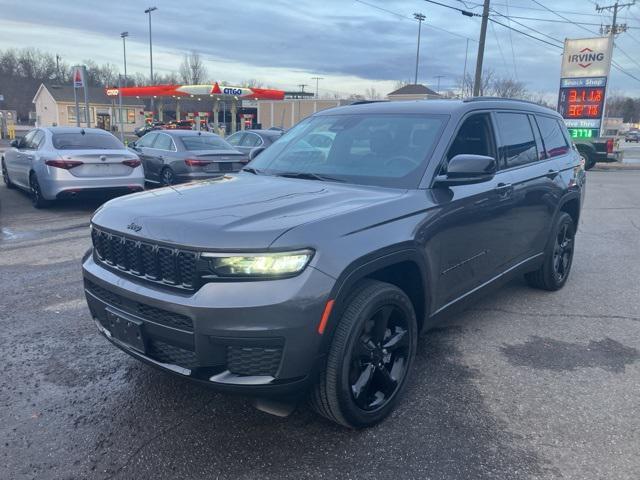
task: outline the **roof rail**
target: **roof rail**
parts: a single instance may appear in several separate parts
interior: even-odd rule
[[[348,104],[351,105],[357,105],[373,103],[388,102],[388,100],[358,100]]]
[[[495,100],[504,101],[518,102],[536,105],[543,108],[549,108],[542,105],[532,101],[520,99],[500,97],[490,96],[479,96],[477,97],[473,97],[464,99],[463,102],[469,102],[492,101],[497,101]]]

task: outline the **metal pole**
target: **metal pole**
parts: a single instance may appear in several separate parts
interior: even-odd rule
[[[124,84],[126,87],[128,83],[127,80],[127,71],[126,50],[126,39],[130,33],[126,32],[121,32],[121,37],[123,41],[123,50],[124,70]]]
[[[414,84],[418,84],[418,79],[419,57],[420,50],[421,32],[421,24],[427,17],[421,13],[414,13],[414,17],[418,22],[419,25],[418,32],[417,48],[415,68],[415,73]]]
[[[149,7],[144,12],[148,14],[149,34],[149,41],[150,63],[150,84],[154,85],[153,61],[152,52],[152,31],[151,12],[157,10],[157,7]],[[154,118],[154,100],[151,96],[150,103],[152,115],[152,122]]]
[[[478,51],[475,75],[473,91],[473,96],[479,96],[482,79],[483,60],[486,37],[487,28],[489,12],[490,0],[484,0],[484,4],[481,24],[481,28]]]
[[[119,108],[119,125],[121,141],[124,143],[124,127],[123,114],[122,95],[121,91],[122,85],[122,78],[120,74],[118,77],[118,86]]]
[[[75,79],[74,81],[74,85],[73,89],[74,95],[74,99],[76,114],[76,126],[80,128],[80,123],[79,104],[79,100],[77,96],[77,89],[75,85]]]
[[[319,84],[319,80],[325,79],[322,77],[312,77],[312,80],[316,80],[315,98],[318,99],[319,94],[319,90],[318,86]]]
[[[86,66],[82,66],[83,84],[84,95],[85,101],[85,112],[86,118],[87,128],[91,128],[91,123],[89,105],[88,93],[87,74]]]

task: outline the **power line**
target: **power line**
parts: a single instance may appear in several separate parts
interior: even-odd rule
[[[516,66],[516,62],[515,53],[512,35],[512,31],[510,29],[509,31],[509,38],[512,56],[513,65],[514,73],[517,81],[518,79],[518,75]],[[507,5],[506,9],[507,15],[510,15],[509,6],[509,2],[510,1],[506,0]]]
[[[564,16],[554,11],[538,1],[539,0],[531,0],[535,3],[541,7],[557,16],[566,21],[590,33],[596,34],[597,36],[597,32],[594,32],[587,28],[581,25],[580,25]]]
[[[492,10],[493,13],[505,18],[520,26],[528,29],[538,34],[562,44],[563,44],[563,41],[553,37],[538,30],[528,25],[526,25],[507,16],[499,12]]]
[[[402,14],[379,6],[362,0],[353,0],[356,2],[378,10],[392,15],[402,20],[416,20],[411,16]],[[477,43],[477,40],[449,30],[426,23],[424,25],[425,29],[426,28],[443,32],[448,34],[454,36],[472,41]]]
[[[601,16],[599,14],[580,12],[559,10],[556,12],[567,14],[586,16],[596,17],[600,18]],[[514,9],[518,9],[536,11],[546,11],[541,8],[530,7],[511,4],[510,8]],[[470,3],[474,6],[472,7],[466,6],[466,8],[477,8],[482,7],[483,3],[472,2],[468,2],[460,2],[465,4]],[[500,3],[492,2],[492,6],[500,6],[505,7],[508,5],[505,3]]]

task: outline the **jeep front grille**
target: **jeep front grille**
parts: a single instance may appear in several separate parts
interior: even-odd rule
[[[195,290],[198,282],[196,264],[198,256],[196,252],[169,247],[142,241],[122,235],[112,233],[92,227],[92,240],[97,259],[102,263],[119,271],[147,280],[191,290]]]

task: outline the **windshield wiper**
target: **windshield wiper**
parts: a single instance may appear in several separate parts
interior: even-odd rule
[[[245,167],[240,171],[243,171],[257,175],[261,174],[261,171],[252,167]]]
[[[338,178],[321,174],[314,173],[310,172],[283,172],[275,175],[277,176],[291,178],[296,178],[314,180],[326,181],[345,182],[345,180]]]

